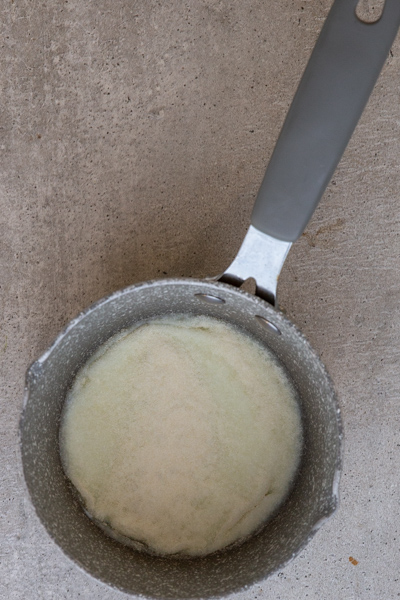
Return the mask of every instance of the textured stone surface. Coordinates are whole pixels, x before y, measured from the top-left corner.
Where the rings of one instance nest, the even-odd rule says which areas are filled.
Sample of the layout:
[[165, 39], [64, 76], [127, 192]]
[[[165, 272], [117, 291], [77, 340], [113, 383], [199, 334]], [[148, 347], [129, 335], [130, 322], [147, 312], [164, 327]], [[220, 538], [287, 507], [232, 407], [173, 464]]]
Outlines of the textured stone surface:
[[[0, 325], [1, 383], [0, 444], [0, 597], [13, 599], [129, 598], [98, 583], [77, 569], [48, 538], [29, 504], [21, 472], [17, 433], [26, 366], [45, 349], [66, 322], [93, 301], [130, 283], [163, 275], [201, 277], [222, 271], [234, 256], [246, 231], [254, 198], [288, 106], [329, 7], [331, 0], [280, 0], [155, 2], [51, 0], [41, 3], [8, 0], [1, 6], [1, 65], [0, 148], [2, 157], [0, 208], [1, 321]], [[293, 246], [280, 280], [280, 304], [322, 357], [335, 382], [343, 410], [346, 445], [340, 509], [294, 562], [260, 586], [254, 586], [239, 598], [376, 600], [400, 597], [400, 410], [399, 406], [400, 272], [399, 156], [400, 152], [400, 41], [398, 37], [363, 116], [334, 177], [304, 236]]]

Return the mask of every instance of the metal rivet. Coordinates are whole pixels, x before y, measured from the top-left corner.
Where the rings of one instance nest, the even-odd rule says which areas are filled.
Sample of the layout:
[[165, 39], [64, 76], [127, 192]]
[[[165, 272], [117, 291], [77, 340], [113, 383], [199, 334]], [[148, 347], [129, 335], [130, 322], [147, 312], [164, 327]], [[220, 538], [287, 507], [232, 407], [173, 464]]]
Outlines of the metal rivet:
[[262, 325], [272, 332], [278, 335], [281, 335], [281, 331], [271, 322], [265, 318], [260, 315], [255, 315], [256, 318], [259, 322]]
[[207, 303], [212, 304], [224, 304], [225, 300], [219, 297], [213, 295], [200, 293], [198, 293], [194, 295], [196, 297]]

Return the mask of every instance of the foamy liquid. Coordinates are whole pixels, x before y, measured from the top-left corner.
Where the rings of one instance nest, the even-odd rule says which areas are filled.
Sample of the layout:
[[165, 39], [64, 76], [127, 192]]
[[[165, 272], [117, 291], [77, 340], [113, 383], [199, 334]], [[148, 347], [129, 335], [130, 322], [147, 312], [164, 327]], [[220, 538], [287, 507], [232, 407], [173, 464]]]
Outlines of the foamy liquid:
[[114, 337], [99, 350], [80, 371], [68, 396], [63, 414], [60, 435], [61, 457], [66, 474], [78, 491], [89, 514], [118, 534], [145, 544], [151, 551], [161, 554], [205, 555], [247, 537], [273, 514], [286, 496], [298, 465], [301, 449], [301, 419], [294, 389], [284, 371], [266, 349], [226, 323], [206, 317], [175, 317], [156, 320]]

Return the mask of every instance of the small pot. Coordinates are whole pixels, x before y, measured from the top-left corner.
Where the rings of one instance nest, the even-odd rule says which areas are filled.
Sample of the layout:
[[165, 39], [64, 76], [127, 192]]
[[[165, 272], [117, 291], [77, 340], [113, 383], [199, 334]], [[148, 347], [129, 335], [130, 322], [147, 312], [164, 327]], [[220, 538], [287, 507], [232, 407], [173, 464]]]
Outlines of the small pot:
[[[241, 590], [278, 570], [300, 551], [337, 506], [342, 434], [340, 413], [332, 383], [322, 363], [300, 331], [275, 307], [277, 278], [291, 244], [302, 232], [329, 180], [363, 109], [396, 34], [400, 21], [400, 3], [396, 0], [387, 0], [383, 15], [377, 23], [368, 26], [358, 20], [355, 14], [356, 0], [335, 0], [296, 94], [261, 186], [252, 217], [252, 224], [237, 257], [227, 271], [216, 280], [169, 279], [138, 284], [113, 294], [93, 305], [69, 324], [43, 356], [30, 367], [27, 374], [26, 394], [20, 430], [23, 467], [28, 490], [37, 514], [52, 538], [75, 563], [99, 580], [127, 592], [155, 598], [200, 598], [221, 596]], [[304, 436], [304, 445], [300, 467], [290, 495], [277, 514], [264, 528], [241, 545], [200, 558], [182, 559], [157, 557], [136, 551], [109, 538], [87, 517], [77, 502], [62, 468], [59, 450], [60, 416], [67, 392], [80, 368], [97, 349], [114, 334], [139, 322], [170, 314], [205, 315], [228, 321], [272, 350], [292, 380], [298, 392]], [[248, 294], [239, 287], [249, 277], [256, 278], [256, 294]]]

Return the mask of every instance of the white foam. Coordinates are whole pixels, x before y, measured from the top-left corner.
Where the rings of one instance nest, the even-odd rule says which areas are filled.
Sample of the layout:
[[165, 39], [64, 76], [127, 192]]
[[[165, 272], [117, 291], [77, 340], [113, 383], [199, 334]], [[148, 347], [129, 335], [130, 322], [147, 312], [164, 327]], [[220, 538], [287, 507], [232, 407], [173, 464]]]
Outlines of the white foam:
[[265, 349], [223, 322], [203, 317], [175, 317], [151, 322], [111, 340], [97, 352], [77, 376], [64, 410], [60, 437], [63, 463], [66, 473], [80, 493], [90, 514], [125, 536], [144, 543], [157, 553], [198, 555], [210, 553], [249, 535], [273, 513], [286, 495], [299, 461], [301, 442], [300, 416], [293, 389], [283, 370]]

